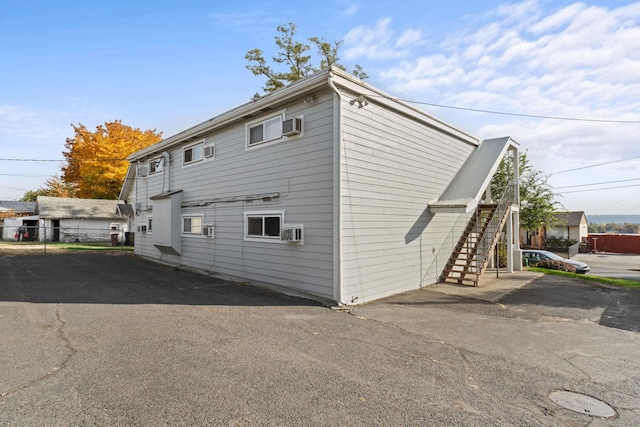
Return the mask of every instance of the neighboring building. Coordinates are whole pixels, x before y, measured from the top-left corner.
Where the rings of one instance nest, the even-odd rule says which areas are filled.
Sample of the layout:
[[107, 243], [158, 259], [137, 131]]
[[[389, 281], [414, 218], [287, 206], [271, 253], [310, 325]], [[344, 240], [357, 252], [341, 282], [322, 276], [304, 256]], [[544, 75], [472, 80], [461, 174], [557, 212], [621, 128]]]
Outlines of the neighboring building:
[[13, 217], [34, 215], [36, 202], [5, 201], [0, 200], [0, 218], [9, 217]]
[[122, 202], [115, 200], [64, 198], [44, 196], [38, 196], [36, 208], [38, 229], [37, 234], [38, 240], [70, 242], [78, 241], [83, 242], [107, 242], [112, 240], [111, 235], [117, 235], [118, 241], [122, 241], [128, 229], [126, 228], [127, 220], [120, 213], [119, 208]]
[[146, 257], [269, 284], [347, 304], [362, 303], [446, 279], [475, 285], [504, 224], [507, 230], [509, 272], [521, 268], [520, 251], [513, 239], [519, 229], [517, 161], [509, 197], [496, 204], [485, 191], [502, 158], [507, 154], [517, 160], [518, 144], [508, 137], [482, 141], [396, 99], [342, 71], [332, 68], [315, 74], [279, 90], [213, 118], [133, 154], [120, 197], [135, 208], [132, 226], [136, 227], [135, 252]]
[[32, 217], [35, 211], [36, 202], [4, 201], [0, 201], [0, 239], [5, 240], [9, 240], [14, 239], [18, 228], [23, 225], [24, 222], [28, 222], [33, 219]]
[[580, 242], [588, 236], [588, 221], [586, 215], [582, 210], [577, 212], [562, 212], [558, 214], [558, 219], [556, 224], [546, 227], [546, 238], [553, 237], [560, 239], [566, 239]]
[[588, 234], [588, 223], [586, 215], [583, 211], [577, 211], [573, 212], [561, 212], [557, 214], [557, 220], [555, 224], [543, 227], [533, 232], [528, 231], [523, 228], [520, 229], [521, 244], [525, 247], [538, 248], [544, 248], [548, 246], [547, 240], [550, 238], [573, 240], [578, 243], [587, 238]]

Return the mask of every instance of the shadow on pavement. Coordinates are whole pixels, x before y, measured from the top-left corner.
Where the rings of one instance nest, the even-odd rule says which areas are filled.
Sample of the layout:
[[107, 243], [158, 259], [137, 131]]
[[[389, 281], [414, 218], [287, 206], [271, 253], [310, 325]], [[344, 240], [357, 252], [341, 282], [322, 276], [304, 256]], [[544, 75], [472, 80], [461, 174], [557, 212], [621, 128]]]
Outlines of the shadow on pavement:
[[0, 256], [0, 301], [43, 303], [126, 304], [226, 305], [249, 306], [320, 306], [318, 302], [306, 299], [286, 296], [266, 289], [233, 282], [157, 264], [131, 255], [96, 253]]
[[587, 320], [599, 323], [604, 326], [631, 331], [640, 332], [640, 289], [633, 289], [596, 284], [596, 283], [550, 275], [547, 275], [533, 281], [524, 287], [500, 299], [500, 303], [510, 307], [516, 307], [548, 316], [578, 320]]

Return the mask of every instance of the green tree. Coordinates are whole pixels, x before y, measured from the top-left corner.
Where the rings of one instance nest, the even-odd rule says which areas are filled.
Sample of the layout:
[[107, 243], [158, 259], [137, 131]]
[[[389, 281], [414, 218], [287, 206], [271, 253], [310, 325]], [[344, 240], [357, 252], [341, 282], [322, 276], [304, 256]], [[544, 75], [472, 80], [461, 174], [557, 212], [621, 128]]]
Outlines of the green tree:
[[[520, 153], [518, 161], [519, 171], [520, 225], [528, 231], [535, 231], [544, 225], [556, 223], [558, 219], [557, 214], [560, 203], [556, 201], [552, 188], [548, 183], [548, 177], [542, 172], [535, 169], [530, 165], [526, 151]], [[513, 175], [513, 160], [512, 156], [506, 156], [502, 161], [491, 183], [492, 194], [497, 198], [506, 190], [509, 181]]]
[[[263, 89], [265, 93], [272, 92], [312, 73], [331, 66], [346, 70], [339, 62], [339, 50], [343, 42], [339, 41], [330, 42], [323, 38], [312, 37], [307, 40], [312, 44], [304, 43], [294, 39], [298, 27], [293, 22], [286, 25], [281, 25], [276, 28], [280, 35], [275, 35], [275, 42], [278, 49], [277, 55], [271, 58], [276, 67], [280, 66], [284, 67], [285, 71], [278, 71], [265, 59], [264, 52], [258, 48], [254, 48], [246, 53], [245, 58], [248, 62], [246, 66], [254, 75], [267, 77], [267, 81]], [[317, 48], [320, 59], [318, 68], [312, 64], [312, 56], [310, 52], [313, 45]], [[356, 65], [353, 74], [360, 79], [364, 79], [368, 77], [360, 65]]]
[[38, 196], [69, 197], [75, 197], [77, 190], [75, 185], [64, 182], [59, 175], [53, 175], [45, 181], [45, 186], [41, 187], [36, 190], [30, 190], [25, 193], [19, 201], [36, 201]]

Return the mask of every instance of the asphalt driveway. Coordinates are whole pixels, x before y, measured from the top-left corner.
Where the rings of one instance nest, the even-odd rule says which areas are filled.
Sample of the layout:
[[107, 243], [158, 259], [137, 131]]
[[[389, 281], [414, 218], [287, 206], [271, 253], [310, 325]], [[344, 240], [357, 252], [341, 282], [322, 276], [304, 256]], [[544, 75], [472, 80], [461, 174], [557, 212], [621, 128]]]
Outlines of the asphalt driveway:
[[[539, 279], [495, 303], [439, 293], [428, 288], [345, 311], [263, 289], [162, 266], [130, 255], [84, 254], [0, 256], [0, 394], [0, 425], [222, 425], [226, 426], [265, 425], [636, 425], [640, 424], [640, 325], [637, 315], [640, 292], [562, 282], [551, 276]], [[604, 419], [567, 410], [548, 398], [555, 390], [570, 390], [601, 399], [616, 410], [614, 418]]]

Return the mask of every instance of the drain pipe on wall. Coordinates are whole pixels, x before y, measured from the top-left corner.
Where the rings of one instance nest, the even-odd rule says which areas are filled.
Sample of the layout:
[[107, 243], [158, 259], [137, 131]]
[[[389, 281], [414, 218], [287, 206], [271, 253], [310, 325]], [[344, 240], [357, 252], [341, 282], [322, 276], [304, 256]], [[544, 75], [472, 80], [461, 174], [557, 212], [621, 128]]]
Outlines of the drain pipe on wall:
[[341, 225], [342, 212], [341, 195], [341, 173], [342, 169], [341, 164], [341, 159], [342, 137], [341, 133], [342, 113], [342, 95], [335, 85], [332, 80], [332, 74], [330, 71], [327, 81], [329, 86], [336, 94], [338, 98], [334, 97], [333, 106], [333, 129], [334, 149], [333, 153], [334, 169], [334, 192], [333, 197], [335, 206], [333, 216], [334, 227], [333, 252], [333, 263], [334, 269], [333, 273], [334, 287], [334, 298], [340, 306], [344, 303], [343, 298], [343, 291], [341, 283], [341, 261], [342, 257], [341, 234], [342, 230]]
[[[170, 162], [171, 158], [170, 154], [166, 151], [165, 150], [162, 154], [163, 160], [163, 175], [166, 173], [167, 188], [166, 192], [169, 192], [171, 190], [170, 183]], [[165, 192], [164, 189], [164, 181], [165, 177], [163, 176], [163, 193]]]

